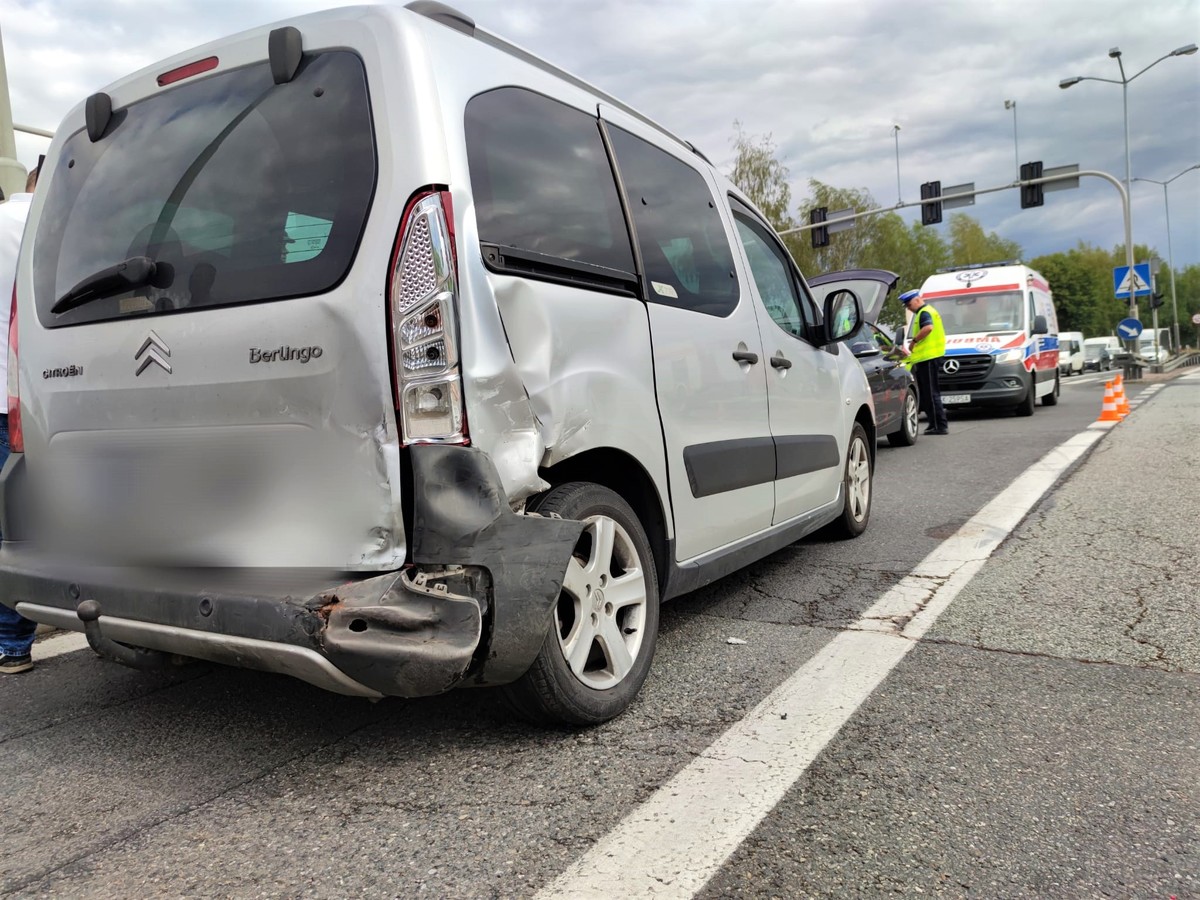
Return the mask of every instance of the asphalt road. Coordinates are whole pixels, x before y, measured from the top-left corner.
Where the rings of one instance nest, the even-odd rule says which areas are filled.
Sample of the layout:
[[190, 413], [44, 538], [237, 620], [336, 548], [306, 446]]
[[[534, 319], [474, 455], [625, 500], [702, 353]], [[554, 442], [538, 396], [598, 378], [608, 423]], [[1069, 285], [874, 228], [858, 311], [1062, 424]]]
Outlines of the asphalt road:
[[[515, 722], [490, 691], [467, 691], [419, 701], [370, 702], [332, 695], [282, 677], [197, 664], [166, 675], [145, 675], [97, 660], [87, 651], [58, 656], [0, 683], [0, 775], [7, 792], [0, 858], [0, 894], [5, 896], [514, 897], [534, 896], [851, 623], [1029, 466], [1098, 417], [1103, 386], [1092, 376], [1066, 380], [1060, 404], [1028, 418], [952, 413], [950, 434], [897, 450], [880, 443], [873, 520], [864, 537], [846, 544], [807, 540], [664, 609], [659, 649], [649, 682], [632, 710], [610, 724], [587, 731], [544, 731]], [[1180, 488], [1196, 463], [1200, 383], [1173, 381], [1100, 442], [1015, 532], [703, 889], [702, 897], [890, 895], [1200, 897], [1200, 789], [1200, 668], [1194, 551], [1200, 542], [1196, 497], [1181, 505]], [[1162, 479], [1140, 477], [1157, 453], [1173, 468]], [[1156, 514], [1183, 508], [1191, 518]]]

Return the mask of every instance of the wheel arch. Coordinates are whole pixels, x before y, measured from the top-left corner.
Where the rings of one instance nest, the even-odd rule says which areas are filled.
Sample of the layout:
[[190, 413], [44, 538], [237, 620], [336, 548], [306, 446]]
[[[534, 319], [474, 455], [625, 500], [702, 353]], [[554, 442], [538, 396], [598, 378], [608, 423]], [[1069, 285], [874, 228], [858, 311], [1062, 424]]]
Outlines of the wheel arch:
[[671, 535], [665, 506], [653, 479], [637, 459], [624, 451], [613, 448], [595, 448], [571, 457], [550, 467], [541, 469], [539, 474], [554, 487], [572, 481], [587, 481], [608, 488], [623, 498], [632, 508], [646, 532], [654, 558], [660, 594], [665, 590], [668, 568], [672, 561], [669, 557], [669, 540]]

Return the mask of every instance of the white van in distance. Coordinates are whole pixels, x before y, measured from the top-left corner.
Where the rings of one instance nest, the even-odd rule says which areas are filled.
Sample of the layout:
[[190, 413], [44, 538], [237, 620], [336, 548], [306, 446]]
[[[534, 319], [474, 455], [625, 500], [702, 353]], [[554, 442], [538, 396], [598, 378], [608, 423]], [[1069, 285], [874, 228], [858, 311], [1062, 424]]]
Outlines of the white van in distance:
[[622, 102], [494, 34], [441, 3], [419, 0], [407, 6], [345, 7], [247, 31], [152, 65], [90, 96], [61, 122], [46, 159], [17, 268], [8, 371], [12, 453], [0, 476], [0, 599], [34, 620], [84, 632], [95, 651], [138, 667], [162, 666], [175, 654], [289, 674], [336, 692], [366, 697], [431, 695], [462, 685], [501, 685], [517, 711], [534, 720], [590, 725], [618, 715], [635, 697], [651, 667], [662, 600], [685, 594], [826, 526], [846, 537], [862, 534], [870, 518], [876, 428], [864, 371], [845, 344], [863, 318], [853, 292], [833, 289], [819, 306], [770, 222], [696, 148]]
[[1058, 367], [1060, 374], [1068, 376], [1075, 374], [1082, 374], [1085, 368], [1084, 338], [1082, 332], [1060, 332], [1058, 336], [1059, 340]]

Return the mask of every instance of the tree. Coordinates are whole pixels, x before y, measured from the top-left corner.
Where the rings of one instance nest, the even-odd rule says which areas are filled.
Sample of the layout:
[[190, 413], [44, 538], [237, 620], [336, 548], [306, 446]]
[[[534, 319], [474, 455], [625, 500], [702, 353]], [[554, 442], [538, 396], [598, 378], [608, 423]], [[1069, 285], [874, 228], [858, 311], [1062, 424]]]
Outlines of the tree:
[[1021, 258], [1022, 252], [1020, 245], [1014, 241], [1004, 239], [993, 233], [986, 233], [978, 221], [963, 213], [954, 213], [949, 221], [950, 242], [952, 265], [968, 265], [990, 263]]
[[1200, 347], [1200, 325], [1192, 325], [1191, 317], [1200, 312], [1200, 265], [1194, 264], [1176, 273], [1176, 297], [1180, 320], [1180, 337], [1183, 342], [1193, 347]]
[[777, 230], [785, 230], [795, 225], [790, 217], [791, 189], [788, 181], [789, 171], [776, 157], [776, 149], [770, 134], [757, 138], [748, 136], [742, 131], [740, 122], [734, 122], [737, 132], [733, 142], [735, 153], [734, 166], [728, 177], [762, 212]]
[[[895, 211], [878, 215], [878, 229], [873, 243], [863, 257], [861, 264], [865, 267], [884, 269], [895, 272], [899, 277], [894, 295], [912, 289], [919, 288], [927, 277], [950, 264], [950, 249], [937, 230], [914, 223], [907, 225]], [[897, 303], [893, 302], [880, 311], [879, 322], [888, 325], [898, 325], [904, 321], [904, 309]]]
[[[878, 229], [878, 216], [867, 216], [855, 220], [853, 227], [837, 234], [825, 248], [812, 249], [808, 232], [802, 232], [789, 241], [789, 248], [801, 269], [807, 274], [817, 274], [864, 266], [862, 259], [872, 245]], [[808, 185], [811, 195], [800, 203], [800, 220], [807, 223], [812, 209], [824, 206], [830, 213], [846, 209], [861, 211], [874, 208], [878, 205], [867, 190], [837, 188], [810, 178]]]
[[1050, 285], [1054, 299], [1060, 331], [1080, 331], [1087, 337], [1110, 334], [1117, 320], [1112, 318], [1114, 309], [1104, 301], [1106, 291], [1111, 296], [1111, 279], [1107, 259], [1101, 260], [1100, 265], [1096, 265], [1097, 248], [1089, 248], [1081, 244], [1076, 250], [1051, 254], [1032, 259], [1030, 264], [1044, 276]]

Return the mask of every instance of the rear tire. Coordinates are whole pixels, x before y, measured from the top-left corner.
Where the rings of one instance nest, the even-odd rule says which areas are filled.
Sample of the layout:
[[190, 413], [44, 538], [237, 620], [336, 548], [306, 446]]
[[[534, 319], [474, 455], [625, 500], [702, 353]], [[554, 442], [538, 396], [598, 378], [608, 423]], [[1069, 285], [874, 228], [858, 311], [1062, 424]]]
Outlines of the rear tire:
[[1034, 415], [1036, 400], [1036, 384], [1033, 373], [1030, 373], [1030, 377], [1025, 398], [1015, 407], [1015, 415], [1019, 417], [1026, 417]]
[[900, 429], [887, 435], [889, 443], [892, 447], [909, 446], [915, 444], [918, 438], [919, 417], [917, 396], [915, 390], [910, 388], [906, 393], [902, 413], [902, 421]]
[[1050, 407], [1058, 404], [1061, 387], [1060, 380], [1056, 375], [1054, 389], [1040, 400], [1043, 406]]
[[827, 527], [831, 536], [848, 539], [856, 538], [865, 531], [869, 522], [873, 489], [873, 476], [871, 455], [866, 433], [862, 425], [856, 422], [851, 432], [843, 478], [844, 507], [841, 515]]
[[589, 482], [571, 482], [552, 489], [530, 504], [529, 509], [587, 523], [568, 566], [543, 645], [529, 671], [516, 682], [501, 689], [517, 714], [537, 724], [596, 725], [616, 717], [629, 706], [645, 682], [655, 650], [659, 621], [659, 600], [657, 574], [648, 538], [633, 509], [614, 491]]

